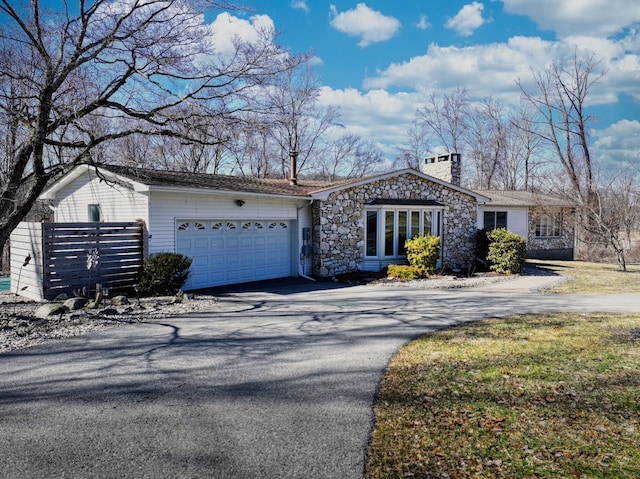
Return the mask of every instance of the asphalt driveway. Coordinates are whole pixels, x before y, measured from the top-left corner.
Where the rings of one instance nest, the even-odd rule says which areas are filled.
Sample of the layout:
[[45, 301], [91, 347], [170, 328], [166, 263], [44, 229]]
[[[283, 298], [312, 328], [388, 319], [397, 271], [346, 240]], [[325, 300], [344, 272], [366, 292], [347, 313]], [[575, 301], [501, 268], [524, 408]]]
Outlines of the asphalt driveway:
[[216, 311], [127, 326], [44, 345], [0, 356], [0, 477], [7, 478], [336, 478], [362, 478], [366, 446], [373, 423], [371, 408], [383, 369], [400, 346], [419, 334], [467, 321], [516, 313], [552, 311], [640, 311], [640, 295], [595, 296], [542, 295], [531, 291], [545, 280], [528, 277], [511, 282], [470, 290], [426, 290], [381, 286], [337, 287], [333, 285], [288, 284], [263, 292], [247, 290], [223, 296]]

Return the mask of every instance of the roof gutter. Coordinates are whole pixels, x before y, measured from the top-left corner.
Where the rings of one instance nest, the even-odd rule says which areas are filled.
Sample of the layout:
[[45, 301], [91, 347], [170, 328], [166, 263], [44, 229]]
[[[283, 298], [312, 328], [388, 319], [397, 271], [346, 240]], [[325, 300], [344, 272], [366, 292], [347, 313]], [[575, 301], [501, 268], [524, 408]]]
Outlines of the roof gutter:
[[308, 200], [313, 201], [310, 197], [310, 195], [292, 195], [269, 193], [249, 192], [241, 190], [237, 191], [215, 189], [215, 190], [204, 188], [190, 188], [182, 186], [163, 186], [151, 185], [147, 188], [149, 192], [155, 192], [178, 193], [184, 194], [185, 192], [206, 195], [217, 194], [227, 196], [237, 196], [239, 195], [253, 197], [267, 197], [277, 199]]

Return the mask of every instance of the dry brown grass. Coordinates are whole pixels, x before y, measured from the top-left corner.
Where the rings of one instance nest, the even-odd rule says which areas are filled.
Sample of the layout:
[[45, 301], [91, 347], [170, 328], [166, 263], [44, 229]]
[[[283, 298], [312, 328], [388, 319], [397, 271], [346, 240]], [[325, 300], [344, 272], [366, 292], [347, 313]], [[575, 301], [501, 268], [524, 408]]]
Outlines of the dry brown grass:
[[376, 427], [370, 442], [367, 479], [382, 478], [639, 478], [640, 472], [640, 315], [596, 315], [562, 314], [525, 316], [475, 323], [424, 336], [404, 347], [390, 365], [383, 381], [375, 409]]
[[570, 278], [569, 280], [553, 288], [553, 292], [564, 293], [640, 293], [640, 265], [628, 265], [626, 272], [621, 271], [617, 265], [609, 264], [578, 261], [568, 261], [536, 260], [528, 262], [542, 268], [547, 269]]

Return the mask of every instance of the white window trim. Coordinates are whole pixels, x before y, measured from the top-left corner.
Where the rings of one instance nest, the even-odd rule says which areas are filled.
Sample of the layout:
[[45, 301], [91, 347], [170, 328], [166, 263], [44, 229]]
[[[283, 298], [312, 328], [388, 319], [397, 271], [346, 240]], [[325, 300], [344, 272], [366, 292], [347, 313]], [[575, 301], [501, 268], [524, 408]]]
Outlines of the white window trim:
[[[537, 217], [534, 227], [534, 237], [541, 239], [562, 238], [562, 222], [557, 216], [550, 214], [542, 214]], [[545, 232], [551, 229], [552, 233], [557, 226], [558, 234], [552, 234], [550, 235], [546, 234], [542, 234], [538, 235], [537, 232], [542, 230], [542, 221], [544, 218], [546, 220], [545, 225]]]
[[[407, 238], [411, 238], [411, 216], [412, 212], [419, 212], [419, 231], [424, 235], [424, 220], [425, 212], [432, 212], [431, 228], [430, 235], [442, 237], [444, 213], [444, 207], [432, 206], [427, 207], [415, 206], [408, 207], [406, 206], [382, 205], [380, 206], [365, 208], [363, 218], [364, 245], [362, 253], [365, 260], [384, 260], [405, 259], [406, 255], [398, 254], [399, 250], [398, 239], [398, 214], [400, 211], [407, 212]], [[377, 211], [377, 226], [376, 230], [377, 236], [377, 254], [374, 256], [367, 255], [367, 233], [366, 229], [367, 211]], [[385, 223], [386, 213], [394, 211], [393, 255], [385, 255]]]

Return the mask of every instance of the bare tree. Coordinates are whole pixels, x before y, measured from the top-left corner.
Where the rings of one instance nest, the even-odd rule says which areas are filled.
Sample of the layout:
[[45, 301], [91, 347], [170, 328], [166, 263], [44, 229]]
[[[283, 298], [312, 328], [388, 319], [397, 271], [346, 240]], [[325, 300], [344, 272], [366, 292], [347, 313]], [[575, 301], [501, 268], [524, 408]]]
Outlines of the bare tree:
[[[255, 87], [264, 85], [299, 61], [273, 43], [273, 32], [260, 32], [259, 39], [251, 43], [236, 41], [232, 52], [216, 51], [216, 39], [202, 22], [205, 11], [227, 5], [215, 0], [78, 1], [75, 6], [60, 2], [58, 10], [45, 10], [37, 0], [19, 8], [8, 0], [0, 0], [0, 120], [12, 129], [13, 140], [7, 146], [0, 186], [0, 245], [4, 243], [15, 226], [21, 221], [50, 179], [79, 163], [92, 160], [99, 147], [116, 139], [138, 134], [185, 138], [195, 144], [204, 142], [202, 136], [187, 134], [179, 128], [188, 119], [191, 125], [207, 125], [214, 118], [221, 118], [256, 107], [252, 100]], [[183, 105], [199, 104], [198, 113]]]
[[491, 98], [486, 98], [477, 106], [469, 111], [469, 115], [466, 121], [467, 131], [465, 138], [467, 145], [468, 156], [474, 168], [474, 178], [472, 182], [476, 188], [488, 190], [498, 187], [497, 180], [499, 173], [504, 167], [505, 163], [508, 130], [505, 120], [506, 114], [503, 105]]
[[555, 62], [548, 68], [541, 72], [534, 72], [535, 88], [529, 92], [522, 82], [518, 83], [525, 99], [535, 110], [541, 125], [532, 131], [546, 142], [552, 148], [570, 186], [572, 199], [577, 202], [580, 226], [579, 237], [586, 245], [600, 239], [591, 237], [598, 229], [597, 225], [603, 222], [597, 216], [602, 210], [597, 195], [594, 166], [592, 161], [588, 131], [588, 125], [594, 119], [586, 111], [586, 101], [593, 86], [605, 74], [595, 71], [599, 64], [592, 53], [580, 58], [576, 50], [568, 66], [560, 62]]
[[353, 156], [350, 161], [345, 162], [342, 168], [343, 173], [341, 176], [347, 178], [355, 178], [370, 175], [381, 172], [384, 168], [385, 157], [382, 151], [374, 140], [370, 140], [365, 142], [360, 142], [355, 151]]
[[539, 168], [543, 163], [537, 156], [542, 140], [536, 132], [534, 113], [529, 105], [523, 104], [509, 115], [509, 133], [507, 143], [507, 155], [504, 174], [504, 189], [523, 189], [529, 191], [533, 191], [536, 175]]
[[334, 181], [343, 175], [348, 174], [345, 170], [345, 165], [348, 165], [355, 156], [361, 141], [359, 136], [352, 134], [344, 134], [335, 140], [330, 142], [323, 150], [320, 161], [321, 167], [319, 175], [323, 178], [332, 181]]
[[[339, 112], [336, 106], [318, 107], [317, 103], [320, 92], [320, 86], [309, 65], [303, 64], [299, 69], [285, 71], [280, 77], [276, 85], [266, 88], [266, 102], [271, 109], [267, 120], [271, 122], [273, 139], [278, 146], [279, 170], [284, 178], [288, 176], [295, 177], [300, 172], [310, 170], [319, 165], [314, 165], [314, 155], [319, 152], [323, 138], [330, 129], [338, 124]], [[290, 171], [290, 157], [292, 153], [296, 156], [298, 171]]]
[[469, 104], [467, 96], [467, 90], [464, 88], [457, 88], [450, 94], [444, 94], [440, 97], [434, 93], [430, 96], [426, 104], [418, 109], [416, 113], [416, 117], [420, 126], [426, 128], [441, 144], [448, 152], [462, 152], [464, 137], [468, 129], [467, 120], [469, 113]]
[[592, 237], [600, 240], [602, 246], [612, 248], [620, 269], [626, 272], [626, 257], [631, 249], [632, 236], [640, 224], [640, 210], [637, 180], [634, 175], [629, 175], [627, 171], [615, 175], [608, 183], [598, 187], [595, 193], [596, 201], [589, 205], [589, 212], [592, 220], [584, 225]]
[[273, 125], [267, 121], [262, 115], [250, 114], [244, 114], [242, 125], [235, 130], [235, 134], [230, 138], [226, 145], [229, 154], [233, 162], [232, 172], [247, 176], [266, 178], [278, 176], [278, 162], [273, 160], [279, 158], [279, 151], [273, 140]]
[[425, 124], [415, 119], [407, 132], [408, 140], [408, 145], [398, 148], [398, 153], [393, 163], [393, 168], [412, 168], [420, 171], [422, 168], [422, 163], [429, 154], [429, 139]]

